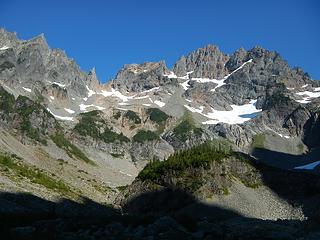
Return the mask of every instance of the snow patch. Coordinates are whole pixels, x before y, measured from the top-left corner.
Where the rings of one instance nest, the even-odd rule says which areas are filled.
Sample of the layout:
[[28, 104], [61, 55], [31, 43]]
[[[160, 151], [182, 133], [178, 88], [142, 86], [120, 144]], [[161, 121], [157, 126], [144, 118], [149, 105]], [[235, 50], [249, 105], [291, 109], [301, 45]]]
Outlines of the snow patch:
[[56, 118], [62, 120], [69, 121], [73, 121], [73, 117], [60, 116], [55, 114], [48, 108], [46, 109]]
[[132, 177], [132, 175], [124, 172], [123, 171], [119, 171], [120, 173], [126, 175], [130, 177]]
[[119, 105], [123, 106], [130, 105], [126, 102], [123, 102], [119, 103]]
[[231, 105], [232, 109], [231, 111], [222, 111], [216, 110], [211, 108], [212, 110], [213, 111], [206, 114], [201, 114], [207, 117], [212, 120], [203, 122], [203, 124], [216, 124], [220, 122], [231, 124], [241, 124], [254, 118], [258, 115], [258, 113], [262, 111], [261, 109], [256, 109], [256, 101], [258, 100], [251, 100], [249, 104], [240, 105]]
[[153, 102], [161, 108], [165, 106], [165, 103], [157, 100], [156, 100]]
[[195, 113], [195, 112], [198, 113], [202, 114], [203, 110], [204, 110], [204, 106], [200, 106], [200, 108], [199, 109], [191, 107], [192, 106], [184, 105], [188, 110]]
[[189, 82], [189, 79], [184, 82], [179, 84], [185, 89], [183, 90], [188, 90], [188, 89], [190, 86], [188, 82]]
[[302, 98], [304, 99], [302, 100], [296, 100], [297, 102], [302, 103], [309, 103], [313, 98], [317, 98], [320, 97], [320, 92], [315, 92], [305, 91], [303, 92], [298, 92], [295, 94], [302, 96], [306, 96]]
[[33, 91], [29, 88], [23, 87], [22, 87], [24, 90], [30, 93]]
[[65, 111], [72, 114], [76, 112], [75, 111], [71, 109], [65, 108], [64, 109]]
[[159, 87], [156, 87], [152, 88], [148, 90], [146, 90], [140, 93], [147, 93], [158, 90], [161, 88]]
[[149, 107], [152, 105], [150, 104], [141, 104], [143, 105]]
[[288, 139], [291, 137], [287, 135], [283, 135], [279, 133], [277, 133], [280, 137]]
[[80, 111], [86, 111], [87, 108], [94, 107], [99, 110], [103, 110], [106, 108], [102, 107], [92, 104], [88, 105], [82, 104], [79, 105]]
[[307, 83], [306, 85], [304, 85], [300, 88], [305, 88], [309, 85]]
[[294, 169], [308, 170], [312, 170], [320, 164], [320, 161], [318, 161], [308, 164], [300, 166], [295, 167]]
[[56, 82], [52, 82], [52, 84], [55, 84], [59, 86], [60, 87], [65, 88], [67, 86], [64, 84]]
[[176, 74], [175, 76], [175, 74], [172, 70], [169, 74], [164, 74], [163, 76], [170, 78], [178, 78]]
[[193, 100], [185, 99], [187, 102], [191, 103], [192, 101]]
[[96, 92], [92, 90], [86, 85], [86, 89], [88, 90], [88, 98], [95, 94], [96, 94]]
[[226, 84], [225, 82], [230, 76], [244, 67], [247, 63], [250, 63], [254, 60], [252, 59], [249, 60], [245, 62], [239, 67], [223, 78], [222, 79], [218, 79], [200, 78], [193, 78], [190, 80], [195, 81], [201, 83], [209, 83], [207, 82], [218, 84], [214, 88], [209, 91], [214, 92], [215, 92], [216, 89], [221, 87], [222, 86]]
[[314, 91], [318, 92], [319, 90], [320, 92], [320, 87], [316, 87], [315, 89], [314, 87]]
[[116, 109], [124, 111], [128, 111], [128, 109], [122, 108], [118, 108], [120, 107], [116, 108]]
[[85, 97], [82, 99], [86, 102], [88, 99], [89, 98]]
[[55, 99], [54, 96], [50, 96], [50, 99], [53, 100]]
[[149, 98], [149, 95], [144, 96], [138, 97], [133, 98], [133, 100], [138, 100], [142, 99]]
[[0, 50], [6, 50], [10, 48], [8, 46], [4, 46], [0, 48]]
[[101, 111], [102, 110], [106, 109], [105, 108], [100, 106], [95, 105], [96, 108]]
[[128, 102], [127, 101], [134, 98], [136, 96], [126, 96], [124, 95], [120, 92], [112, 88], [111, 91], [108, 91], [102, 90], [102, 92], [98, 94], [104, 95], [102, 96], [107, 97], [111, 97], [109, 96], [115, 97], [120, 99], [124, 102]]

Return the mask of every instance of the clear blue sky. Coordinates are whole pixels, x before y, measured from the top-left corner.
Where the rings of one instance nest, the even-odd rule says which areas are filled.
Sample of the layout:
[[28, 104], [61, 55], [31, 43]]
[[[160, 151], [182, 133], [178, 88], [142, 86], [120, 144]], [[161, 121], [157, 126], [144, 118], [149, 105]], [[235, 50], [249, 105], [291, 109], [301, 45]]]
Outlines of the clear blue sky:
[[183, 0], [163, 0], [159, 1], [145, 0], [86, 0], [19, 0], [1, 0], [0, 7], [0, 25], [10, 31], [16, 31], [21, 39], [27, 39], [44, 32], [50, 47], [64, 49], [69, 56], [75, 59], [82, 69], [87, 70], [95, 66], [101, 82], [114, 77], [117, 71], [126, 63], [141, 63], [147, 61], [154, 61], [165, 60], [169, 68], [182, 55], [210, 43], [218, 45], [220, 49], [229, 54], [242, 46], [249, 49], [257, 45], [277, 51], [288, 61], [291, 66], [300, 66], [315, 79], [320, 79], [320, 1], [314, 0], [267, 0], [263, 1], [253, 0], [230, 1], [198, 0], [193, 1]]

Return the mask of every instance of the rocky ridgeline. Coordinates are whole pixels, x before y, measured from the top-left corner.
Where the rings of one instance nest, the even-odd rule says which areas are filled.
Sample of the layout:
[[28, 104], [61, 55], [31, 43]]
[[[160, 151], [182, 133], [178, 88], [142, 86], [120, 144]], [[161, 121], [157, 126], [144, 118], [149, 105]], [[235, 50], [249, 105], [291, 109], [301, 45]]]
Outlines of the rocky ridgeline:
[[[299, 68], [292, 68], [275, 52], [256, 47], [248, 51], [242, 48], [231, 55], [226, 55], [215, 46], [208, 45], [180, 58], [170, 72], [163, 61], [124, 65], [113, 80], [106, 84], [100, 84], [94, 69], [88, 73], [82, 71], [74, 60], [68, 58], [63, 51], [49, 47], [43, 35], [27, 40], [19, 40], [15, 34], [1, 29], [0, 40], [1, 45], [0, 56], [0, 80], [5, 90], [16, 96], [25, 95], [46, 107], [56, 119], [65, 121], [69, 128], [73, 128], [78, 121], [77, 114], [93, 110], [101, 110], [109, 120], [116, 111], [133, 111], [143, 118], [142, 114], [150, 107], [157, 108], [174, 117], [165, 132], [161, 132], [161, 138], [175, 149], [180, 149], [200, 142], [220, 136], [226, 137], [244, 151], [249, 151], [254, 136], [268, 131], [279, 136], [288, 136], [300, 140], [309, 139], [307, 146], [318, 146], [318, 139], [312, 130], [317, 129], [318, 110], [316, 106], [319, 82], [313, 80]], [[151, 125], [143, 121], [130, 129], [121, 126], [129, 123], [115, 121], [107, 124], [130, 138], [140, 130], [157, 130]], [[184, 121], [183, 119], [186, 112], [191, 116], [193, 124], [181, 124], [184, 131], [191, 133], [197, 128], [202, 128], [202, 134], [189, 134], [189, 138], [174, 135], [180, 131], [173, 128]], [[263, 111], [259, 115], [252, 112], [234, 112], [235, 116], [224, 114], [246, 104], [253, 107], [256, 112]], [[236, 116], [240, 121], [233, 121]], [[247, 118], [246, 122], [240, 119]]]

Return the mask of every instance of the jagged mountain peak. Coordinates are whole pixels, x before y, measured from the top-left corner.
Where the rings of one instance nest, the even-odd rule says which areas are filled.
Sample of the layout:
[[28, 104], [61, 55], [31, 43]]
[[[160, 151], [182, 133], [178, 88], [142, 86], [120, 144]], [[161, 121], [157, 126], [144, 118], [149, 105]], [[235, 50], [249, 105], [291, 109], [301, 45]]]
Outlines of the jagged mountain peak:
[[160, 61], [158, 62], [147, 62], [140, 64], [127, 64], [118, 72], [114, 81], [114, 88], [126, 91], [136, 92], [150, 89], [154, 87], [158, 87], [161, 82], [165, 81], [164, 75], [171, 73], [166, 66], [165, 61]]
[[4, 48], [13, 47], [17, 45], [19, 41], [17, 37], [17, 36], [16, 32], [10, 32], [3, 28], [0, 28], [0, 48]]
[[181, 57], [174, 66], [173, 70], [176, 75], [180, 77], [185, 76], [188, 72], [192, 72], [190, 76], [200, 78], [204, 78], [219, 79], [226, 75], [226, 70], [224, 66], [227, 61], [229, 57], [222, 52], [220, 50], [217, 46], [213, 45], [206, 45], [205, 47], [197, 49], [186, 56]]

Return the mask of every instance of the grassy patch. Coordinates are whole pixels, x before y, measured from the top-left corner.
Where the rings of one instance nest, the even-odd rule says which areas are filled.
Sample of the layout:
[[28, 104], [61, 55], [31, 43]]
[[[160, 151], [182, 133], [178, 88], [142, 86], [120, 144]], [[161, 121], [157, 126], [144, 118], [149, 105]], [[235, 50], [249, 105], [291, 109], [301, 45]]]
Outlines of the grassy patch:
[[116, 190], [120, 190], [118, 191], [121, 192], [125, 191], [128, 187], [128, 185], [125, 185], [116, 187], [118, 189]]
[[149, 130], [139, 130], [138, 133], [133, 136], [133, 141], [142, 143], [142, 142], [155, 140], [159, 139], [158, 133], [157, 135], [156, 133]]
[[140, 124], [141, 122], [141, 120], [137, 113], [133, 111], [129, 110], [125, 113], [124, 117], [125, 117], [136, 124]]
[[87, 163], [92, 164], [90, 165], [95, 165], [95, 163], [86, 156], [79, 148], [74, 145], [61, 134], [56, 134], [51, 136], [52, 141], [60, 148], [66, 151], [67, 154], [72, 158], [76, 158], [82, 160]]
[[252, 148], [264, 148], [265, 136], [264, 134], [258, 134], [254, 136], [252, 144]]
[[12, 158], [8, 156], [2, 155], [0, 155], [0, 167], [9, 170], [13, 172], [17, 175], [28, 179], [33, 183], [41, 185], [49, 189], [65, 194], [70, 192], [70, 188], [61, 180], [56, 180], [34, 167], [28, 166], [20, 161], [15, 160]]
[[304, 145], [301, 143], [300, 142], [297, 146], [298, 149], [300, 153], [303, 153], [304, 149]]

